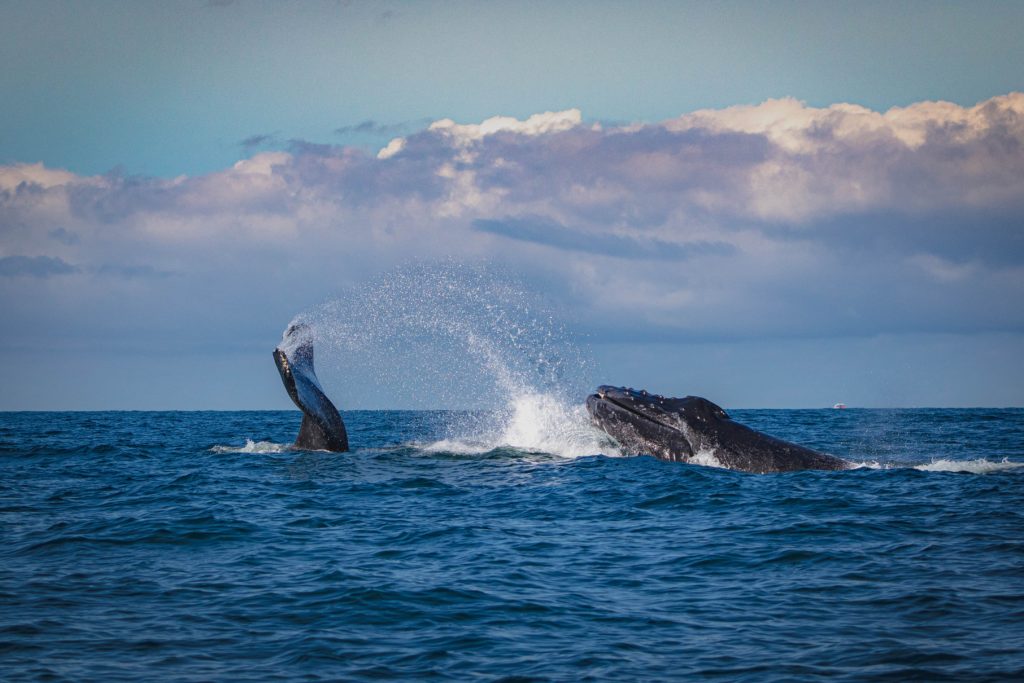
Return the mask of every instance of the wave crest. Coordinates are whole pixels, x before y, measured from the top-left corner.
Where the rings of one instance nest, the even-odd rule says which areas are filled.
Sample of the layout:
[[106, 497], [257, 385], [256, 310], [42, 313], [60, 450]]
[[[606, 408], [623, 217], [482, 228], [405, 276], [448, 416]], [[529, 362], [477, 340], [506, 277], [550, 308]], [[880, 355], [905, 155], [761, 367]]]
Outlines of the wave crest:
[[983, 459], [961, 461], [959, 460], [941, 459], [913, 467], [919, 471], [942, 472], [960, 472], [980, 474], [1009, 470], [1024, 467], [1024, 463], [1010, 461], [1006, 459], [999, 461], [991, 461]]
[[938, 459], [927, 463], [915, 465], [907, 463], [886, 463], [875, 461], [851, 462], [850, 469], [875, 469], [879, 470], [902, 469], [914, 469], [920, 471], [983, 474], [1011, 470], [1024, 467], [1024, 463], [1011, 461], [1007, 459], [1000, 461], [991, 461], [984, 458], [970, 460]]
[[247, 438], [244, 446], [219, 445], [213, 446], [210, 450], [215, 453], [248, 453], [269, 454], [286, 452], [292, 448], [292, 444], [282, 444], [266, 441], [254, 441]]

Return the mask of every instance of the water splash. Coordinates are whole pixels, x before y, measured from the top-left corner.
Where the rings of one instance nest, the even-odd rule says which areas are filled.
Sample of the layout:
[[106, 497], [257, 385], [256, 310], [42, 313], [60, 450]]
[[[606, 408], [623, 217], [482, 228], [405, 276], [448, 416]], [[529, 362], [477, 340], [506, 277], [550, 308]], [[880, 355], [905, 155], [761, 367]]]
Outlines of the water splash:
[[457, 419], [447, 426], [445, 437], [427, 447], [434, 451], [481, 452], [503, 447], [575, 457], [614, 450], [606, 436], [591, 427], [581, 400], [591, 385], [589, 359], [561, 321], [568, 316], [555, 310], [537, 293], [500, 268], [447, 262], [439, 264], [416, 264], [403, 267], [298, 316], [291, 322], [309, 324], [317, 351], [317, 367], [322, 381], [341, 407], [385, 407], [485, 409], [483, 413]]
[[268, 454], [282, 453], [286, 452], [292, 448], [292, 444], [281, 444], [264, 441], [254, 441], [247, 438], [244, 446], [219, 445], [214, 446], [210, 449], [212, 452], [220, 454], [231, 453], [245, 453]]
[[936, 460], [930, 463], [919, 465], [913, 468], [921, 471], [940, 472], [950, 472], [984, 474], [1024, 467], [1024, 463], [1006, 460], [1000, 461], [992, 461], [983, 459], [961, 461], [946, 459]]
[[713, 449], [702, 448], [693, 454], [688, 462], [692, 464], [721, 469], [730, 469], [719, 460], [715, 454]]
[[850, 462], [850, 469], [866, 469], [885, 470], [914, 469], [919, 471], [982, 474], [1011, 470], [1024, 467], [1024, 463], [1007, 460], [995, 461], [984, 458], [968, 460], [943, 459], [931, 460], [931, 462], [915, 465], [899, 462], [886, 462], [874, 461]]
[[504, 409], [492, 414], [485, 420], [469, 420], [449, 425], [447, 437], [420, 447], [428, 453], [445, 452], [463, 454], [480, 454], [503, 448], [509, 448], [528, 453], [543, 453], [566, 458], [573, 458], [598, 454], [621, 456], [620, 448], [605, 434], [592, 425], [585, 408], [579, 404], [570, 405], [564, 400], [548, 394], [527, 393], [518, 396]]

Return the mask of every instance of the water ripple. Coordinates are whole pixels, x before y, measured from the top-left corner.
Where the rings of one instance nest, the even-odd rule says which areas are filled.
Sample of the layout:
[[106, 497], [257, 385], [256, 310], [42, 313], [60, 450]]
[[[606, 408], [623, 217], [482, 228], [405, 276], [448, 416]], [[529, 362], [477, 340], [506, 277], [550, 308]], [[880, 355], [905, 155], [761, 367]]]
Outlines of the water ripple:
[[792, 440], [819, 445], [855, 461], [879, 460], [885, 468], [759, 476], [639, 458], [542, 452], [494, 443], [446, 452], [443, 419], [419, 413], [361, 413], [350, 415], [360, 448], [346, 455], [292, 451], [296, 413], [122, 413], [6, 414], [0, 416], [0, 654], [5, 680], [447, 680], [659, 680], [703, 677], [730, 680], [1011, 680], [1024, 678], [1024, 540], [1024, 411], [817, 411], [737, 411], [743, 420]]

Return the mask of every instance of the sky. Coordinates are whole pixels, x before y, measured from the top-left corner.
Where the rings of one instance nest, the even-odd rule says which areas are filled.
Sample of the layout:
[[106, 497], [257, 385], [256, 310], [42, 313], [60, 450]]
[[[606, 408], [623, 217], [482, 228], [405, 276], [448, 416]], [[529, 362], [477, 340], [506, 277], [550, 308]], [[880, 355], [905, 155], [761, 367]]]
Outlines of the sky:
[[[425, 262], [461, 263], [492, 269], [532, 290], [587, 351], [586, 381], [641, 386], [670, 395], [701, 394], [726, 407], [913, 406], [1024, 406], [1024, 159], [1024, 4], [1013, 2], [700, 2], [252, 2], [0, 1], [0, 349], [0, 410], [290, 408], [269, 354], [294, 315]], [[364, 372], [322, 378], [341, 408], [438, 407], [439, 394], [403, 391]]]

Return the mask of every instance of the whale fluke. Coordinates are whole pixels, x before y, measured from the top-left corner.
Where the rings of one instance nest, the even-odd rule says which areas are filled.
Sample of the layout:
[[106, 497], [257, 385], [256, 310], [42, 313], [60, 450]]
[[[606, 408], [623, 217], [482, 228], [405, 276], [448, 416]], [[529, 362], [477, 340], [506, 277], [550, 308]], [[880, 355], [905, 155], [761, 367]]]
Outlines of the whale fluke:
[[309, 327], [300, 323], [289, 326], [280, 345], [272, 353], [287, 393], [304, 415], [294, 447], [305, 450], [323, 450], [342, 452], [349, 450], [346, 428], [340, 414], [324, 392], [315, 374], [313, 360], [313, 345]]

